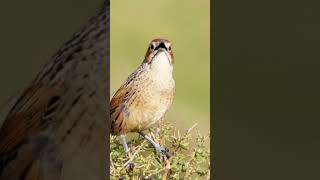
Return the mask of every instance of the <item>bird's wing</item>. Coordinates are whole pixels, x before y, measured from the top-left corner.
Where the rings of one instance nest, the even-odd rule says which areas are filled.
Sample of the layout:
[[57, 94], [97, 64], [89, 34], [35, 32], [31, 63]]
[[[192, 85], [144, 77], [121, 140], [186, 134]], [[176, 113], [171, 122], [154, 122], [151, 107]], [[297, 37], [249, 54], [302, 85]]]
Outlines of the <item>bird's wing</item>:
[[113, 96], [110, 103], [110, 110], [111, 128], [111, 133], [114, 134], [119, 134], [121, 130], [120, 122], [124, 121], [123, 120], [123, 114], [121, 110], [120, 109], [121, 106], [124, 105], [125, 101], [125, 94], [127, 94], [129, 93], [128, 89], [124, 88], [120, 88]]
[[121, 126], [124, 120], [124, 114], [127, 107], [126, 106], [126, 102], [130, 96], [131, 96], [133, 91], [130, 91], [130, 88], [123, 86], [121, 86], [121, 87], [114, 95], [111, 100], [110, 105], [110, 109], [111, 127], [111, 133], [113, 134], [117, 134], [121, 133], [122, 129], [122, 126]]
[[[23, 94], [9, 113], [0, 130], [0, 179], [6, 179], [6, 177], [10, 177], [10, 179], [18, 175], [26, 177], [22, 179], [28, 179], [29, 176], [34, 176], [37, 169], [42, 167], [36, 167], [41, 159], [40, 156], [42, 152], [48, 144], [49, 140], [45, 137], [41, 137], [42, 141], [39, 141], [40, 136], [39, 135], [42, 130], [47, 126], [48, 122], [45, 116], [49, 116], [53, 112], [56, 107], [62, 92], [62, 88], [44, 86], [40, 84], [36, 84], [25, 90]], [[14, 169], [11, 167], [20, 167]], [[13, 165], [15, 164], [19, 164], [19, 166]], [[38, 177], [33, 179], [39, 179]]]

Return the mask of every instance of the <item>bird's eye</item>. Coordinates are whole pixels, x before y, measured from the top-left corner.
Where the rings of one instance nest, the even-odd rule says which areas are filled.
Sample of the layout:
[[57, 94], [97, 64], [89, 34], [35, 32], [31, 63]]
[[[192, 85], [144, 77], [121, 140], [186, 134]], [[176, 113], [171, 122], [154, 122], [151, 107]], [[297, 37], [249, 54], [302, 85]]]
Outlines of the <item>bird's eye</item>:
[[169, 49], [170, 52], [171, 50], [171, 46], [170, 45], [168, 49]]
[[154, 49], [154, 45], [152, 43], [150, 46], [151, 51], [152, 50]]

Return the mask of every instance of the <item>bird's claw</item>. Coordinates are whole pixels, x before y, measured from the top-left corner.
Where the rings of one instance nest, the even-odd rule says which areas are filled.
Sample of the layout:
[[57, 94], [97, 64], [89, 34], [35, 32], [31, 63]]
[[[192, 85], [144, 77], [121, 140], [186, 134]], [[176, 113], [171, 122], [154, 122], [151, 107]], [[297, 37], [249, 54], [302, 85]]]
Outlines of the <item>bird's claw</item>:
[[128, 172], [133, 171], [135, 165], [133, 164], [135, 163], [129, 162], [128, 163], [126, 166], [126, 168]]
[[126, 154], [126, 157], [124, 161], [125, 167], [126, 168], [128, 172], [133, 171], [134, 167], [135, 166], [133, 162], [132, 163], [130, 158], [131, 156], [128, 151]]
[[168, 160], [171, 156], [171, 155], [168, 149], [166, 148], [164, 148], [160, 146], [160, 147], [156, 149], [157, 152], [160, 156], [160, 160], [163, 161]]

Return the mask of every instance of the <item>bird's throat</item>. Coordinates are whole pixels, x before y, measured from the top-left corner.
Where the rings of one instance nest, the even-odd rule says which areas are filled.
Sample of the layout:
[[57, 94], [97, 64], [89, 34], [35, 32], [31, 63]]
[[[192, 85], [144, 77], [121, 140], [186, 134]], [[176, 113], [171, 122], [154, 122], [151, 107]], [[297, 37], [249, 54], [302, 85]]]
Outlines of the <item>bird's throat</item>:
[[152, 61], [151, 66], [151, 70], [153, 73], [165, 76], [169, 76], [172, 77], [172, 75], [173, 67], [168, 56], [165, 52], [161, 52], [156, 55], [155, 56]]

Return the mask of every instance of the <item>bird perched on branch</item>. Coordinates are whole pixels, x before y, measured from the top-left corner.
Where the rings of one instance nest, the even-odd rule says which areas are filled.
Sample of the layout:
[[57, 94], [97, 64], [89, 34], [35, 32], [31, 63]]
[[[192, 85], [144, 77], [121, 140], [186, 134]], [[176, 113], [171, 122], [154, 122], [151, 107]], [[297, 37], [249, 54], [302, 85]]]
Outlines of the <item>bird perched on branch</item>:
[[107, 175], [106, 164], [107, 155], [106, 138], [107, 130], [106, 121], [109, 117], [106, 113], [109, 90], [108, 74], [109, 54], [109, 0], [105, 0], [97, 14], [90, 19], [83, 28], [71, 37], [48, 62], [24, 91], [8, 114], [0, 130], [0, 180], [7, 180], [89, 180], [97, 180], [106, 179]]
[[131, 132], [137, 132], [152, 144], [157, 153], [168, 158], [169, 154], [166, 149], [162, 147], [150, 137], [145, 135], [142, 131], [146, 130], [156, 123], [160, 121], [168, 110], [171, 105], [174, 98], [175, 90], [175, 82], [173, 78], [173, 63], [174, 59], [171, 44], [171, 42], [165, 39], [153, 39], [149, 45], [144, 59], [142, 63], [127, 79], [116, 92], [113, 96], [110, 103], [111, 129], [112, 134], [116, 135], [120, 135], [121, 141], [124, 147], [125, 152], [128, 153], [129, 151], [124, 134]]

